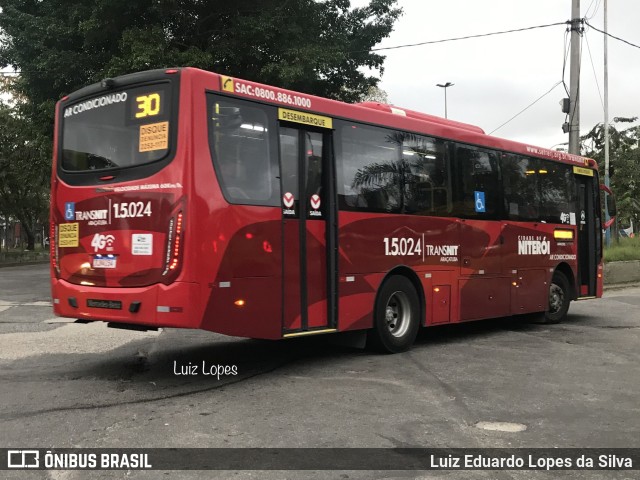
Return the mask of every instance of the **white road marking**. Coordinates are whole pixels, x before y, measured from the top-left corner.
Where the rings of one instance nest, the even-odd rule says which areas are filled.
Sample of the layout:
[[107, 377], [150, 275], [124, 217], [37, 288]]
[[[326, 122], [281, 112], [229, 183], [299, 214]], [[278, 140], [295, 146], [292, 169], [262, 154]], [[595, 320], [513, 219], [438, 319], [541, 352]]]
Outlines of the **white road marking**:
[[102, 353], [115, 349], [128, 343], [134, 341], [155, 338], [159, 336], [161, 332], [137, 332], [119, 329], [108, 328], [104, 322], [95, 322], [87, 324], [80, 324], [70, 323], [54, 330], [45, 332], [11, 333], [0, 335], [0, 360], [16, 360], [29, 357], [50, 354], [79, 354]]
[[25, 306], [34, 306], [51, 307], [52, 303], [49, 301], [45, 301], [23, 302], [17, 302], [0, 300], [0, 307]]
[[515, 433], [525, 431], [527, 428], [527, 426], [523, 424], [507, 422], [478, 422], [475, 426], [480, 429], [494, 431], [506, 432]]
[[51, 307], [52, 305], [53, 304], [49, 301], [34, 301], [36, 302], [31, 302], [23, 303], [19, 304], [22, 306], [40, 306]]
[[55, 318], [48, 319], [43, 321], [43, 323], [48, 324], [64, 324], [75, 323], [76, 319], [72, 318], [54, 317]]

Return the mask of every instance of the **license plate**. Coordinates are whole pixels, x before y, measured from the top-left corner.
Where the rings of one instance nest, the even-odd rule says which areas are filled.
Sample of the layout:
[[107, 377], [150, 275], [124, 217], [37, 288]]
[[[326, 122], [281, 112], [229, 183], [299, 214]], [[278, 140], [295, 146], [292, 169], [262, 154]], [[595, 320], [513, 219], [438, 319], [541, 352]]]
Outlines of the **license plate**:
[[114, 300], [107, 300], [87, 299], [86, 303], [88, 307], [96, 308], [109, 309], [122, 310], [122, 302]]
[[116, 268], [116, 258], [94, 258], [93, 261], [93, 268], [112, 269]]

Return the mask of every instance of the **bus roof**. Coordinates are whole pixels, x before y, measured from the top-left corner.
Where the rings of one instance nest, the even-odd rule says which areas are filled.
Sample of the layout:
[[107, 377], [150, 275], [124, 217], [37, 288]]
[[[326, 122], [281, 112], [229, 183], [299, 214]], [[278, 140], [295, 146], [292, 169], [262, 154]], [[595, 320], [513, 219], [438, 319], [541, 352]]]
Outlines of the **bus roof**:
[[224, 93], [264, 103], [268, 103], [295, 110], [327, 115], [338, 118], [404, 130], [419, 134], [428, 135], [483, 147], [491, 148], [517, 154], [532, 156], [589, 168], [598, 169], [595, 160], [559, 151], [548, 149], [488, 135], [480, 127], [391, 105], [374, 102], [365, 102], [352, 104], [289, 90], [192, 68], [183, 68], [182, 71], [188, 74], [213, 76], [219, 79], [215, 89]]
[[465, 129], [476, 133], [485, 134], [484, 130], [474, 125], [447, 119], [436, 116], [399, 107], [392, 105], [375, 102], [362, 102], [357, 104], [358, 105], [373, 109], [417, 119], [438, 124], [451, 126], [462, 129]]

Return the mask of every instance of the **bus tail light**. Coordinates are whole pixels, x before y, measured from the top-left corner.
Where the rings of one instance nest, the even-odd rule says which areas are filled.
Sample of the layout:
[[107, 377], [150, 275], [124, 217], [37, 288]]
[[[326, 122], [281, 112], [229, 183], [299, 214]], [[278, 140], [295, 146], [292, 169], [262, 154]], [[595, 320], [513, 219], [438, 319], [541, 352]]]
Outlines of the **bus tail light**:
[[179, 260], [181, 251], [183, 227], [183, 213], [182, 211], [177, 214], [177, 216], [171, 219], [169, 223], [167, 247], [167, 252], [165, 264], [165, 269], [162, 275], [165, 275], [177, 269], [179, 265]]

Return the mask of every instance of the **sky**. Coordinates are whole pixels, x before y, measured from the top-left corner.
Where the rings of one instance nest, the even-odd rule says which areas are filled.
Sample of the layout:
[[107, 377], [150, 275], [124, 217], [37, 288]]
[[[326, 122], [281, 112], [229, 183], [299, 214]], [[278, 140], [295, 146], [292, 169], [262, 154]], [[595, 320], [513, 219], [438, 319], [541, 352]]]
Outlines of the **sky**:
[[[388, 94], [390, 104], [444, 117], [444, 90], [435, 85], [450, 82], [456, 84], [447, 89], [448, 118], [479, 126], [488, 134], [547, 92], [563, 78], [564, 47], [566, 26], [561, 25], [527, 31], [474, 39], [382, 51], [386, 58], [380, 87]], [[567, 21], [571, 18], [571, 0], [397, 0], [404, 13], [395, 24], [394, 31], [375, 48], [386, 47], [488, 33]], [[531, 107], [492, 135], [547, 148], [568, 141], [568, 136], [561, 131], [566, 116], [561, 111], [560, 100], [568, 95], [561, 84]], [[609, 37], [609, 118], [640, 116], [640, 50]], [[582, 135], [604, 119], [604, 66], [604, 35], [587, 27], [582, 43], [580, 118]], [[640, 46], [640, 31], [636, 28], [640, 15], [640, 0], [608, 0], [608, 32]], [[581, 0], [581, 17], [587, 17], [593, 26], [604, 30], [604, 0]], [[564, 79], [568, 90], [570, 69], [568, 59]], [[367, 5], [368, 0], [352, 0], [352, 7]]]
[[[387, 92], [390, 104], [444, 117], [444, 90], [435, 85], [450, 82], [455, 85], [447, 89], [448, 118], [479, 126], [490, 133], [547, 92], [563, 78], [563, 69], [566, 25], [494, 36], [382, 51], [386, 58], [380, 87]], [[397, 0], [404, 12], [390, 35], [376, 47], [386, 47], [522, 28], [567, 21], [571, 16], [571, 0]], [[561, 133], [565, 117], [558, 102], [568, 95], [561, 83], [526, 111], [492, 134], [498, 136], [542, 147], [551, 148], [568, 141], [568, 135]], [[640, 50], [609, 37], [609, 118], [640, 116]], [[596, 124], [604, 120], [603, 34], [587, 27], [582, 43], [581, 80], [581, 134], [585, 134]], [[640, 17], [640, 0], [608, 0], [608, 32], [640, 46], [640, 31], [635, 28]], [[581, 17], [588, 17], [590, 23], [602, 30], [604, 26], [604, 0], [581, 0]], [[352, 7], [367, 5], [370, 0], [352, 0]], [[568, 89], [569, 83], [569, 65], [567, 61], [564, 78]]]

